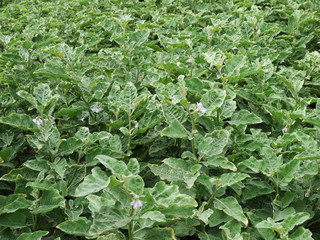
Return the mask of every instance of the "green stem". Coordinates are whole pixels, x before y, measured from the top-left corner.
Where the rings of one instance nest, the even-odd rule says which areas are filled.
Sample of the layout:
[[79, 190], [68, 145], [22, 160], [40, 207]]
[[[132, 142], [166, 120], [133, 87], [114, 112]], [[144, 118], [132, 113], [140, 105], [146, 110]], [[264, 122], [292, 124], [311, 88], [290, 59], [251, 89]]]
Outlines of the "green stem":
[[75, 169], [77, 170], [75, 170], [71, 179], [68, 183], [67, 186], [67, 188], [69, 188], [74, 180], [76, 175], [78, 171], [78, 168]]
[[[134, 238], [134, 222], [135, 221], [131, 220], [128, 226], [128, 230], [129, 240], [133, 240]], [[134, 215], [135, 211], [134, 207], [132, 205], [130, 212], [130, 217], [132, 217]], [[129, 198], [131, 198], [130, 194], [128, 193], [126, 189], [125, 189], [127, 194], [129, 195]]]
[[87, 107], [89, 114], [93, 120], [94, 118], [94, 116], [92, 111], [89, 105], [89, 104], [84, 97], [83, 93], [81, 89], [78, 85], [79, 84], [75, 84], [78, 91], [80, 95], [80, 97]]
[[191, 112], [190, 112], [189, 108], [185, 106], [185, 108], [187, 111], [191, 119], [192, 125], [191, 139], [192, 149], [194, 156], [196, 156], [195, 145], [194, 141], [194, 137], [195, 125], [196, 123]]
[[37, 230], [38, 220], [38, 214], [34, 214], [36, 215], [33, 215], [33, 219], [34, 221], [32, 226], [32, 230], [35, 231]]
[[220, 126], [220, 109], [218, 109], [217, 112], [217, 116], [216, 121], [217, 129], [221, 129]]
[[263, 94], [264, 102], [267, 102], [267, 98], [263, 89], [263, 86], [259, 75], [257, 75], [259, 86], [261, 93]]
[[190, 71], [189, 78], [191, 78], [193, 74], [194, 63], [191, 63], [191, 67]]
[[204, 208], [204, 211], [208, 209], [213, 202], [215, 198], [216, 194], [219, 189], [217, 186], [216, 189], [214, 193], [212, 195], [208, 201], [208, 202]]
[[128, 228], [129, 240], [133, 240], [134, 238], [133, 239], [134, 235], [133, 230], [134, 230], [133, 226], [133, 222], [132, 220], [129, 224]]
[[276, 199], [279, 195], [279, 189], [278, 185], [272, 176], [271, 179], [276, 188], [276, 194], [277, 192]]
[[131, 132], [131, 124], [132, 126], [131, 119], [131, 110], [129, 110], [129, 115], [128, 113], [129, 121], [129, 138], [127, 150], [127, 155], [129, 154], [131, 146], [132, 135]]

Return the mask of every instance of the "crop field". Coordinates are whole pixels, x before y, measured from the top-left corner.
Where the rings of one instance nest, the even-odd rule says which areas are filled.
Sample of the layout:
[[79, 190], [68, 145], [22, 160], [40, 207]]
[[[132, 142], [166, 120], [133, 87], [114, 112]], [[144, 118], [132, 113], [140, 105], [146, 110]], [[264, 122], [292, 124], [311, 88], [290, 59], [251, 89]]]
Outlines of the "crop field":
[[54, 0], [0, 0], [0, 240], [12, 240], [224, 240], [320, 240], [320, 0]]

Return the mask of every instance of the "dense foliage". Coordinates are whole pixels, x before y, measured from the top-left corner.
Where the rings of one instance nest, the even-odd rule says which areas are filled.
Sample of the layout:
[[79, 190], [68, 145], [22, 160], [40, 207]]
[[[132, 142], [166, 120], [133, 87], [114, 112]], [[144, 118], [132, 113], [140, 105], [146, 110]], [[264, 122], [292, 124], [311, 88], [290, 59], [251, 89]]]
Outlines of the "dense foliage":
[[218, 240], [263, 239], [299, 240], [320, 239], [320, 180], [319, 176], [320, 140], [320, 0], [156, 0], [136, 1], [132, 0], [14, 1], [2, 0], [0, 10], [0, 228], [0, 239], [85, 239], [144, 240], [183, 239]]

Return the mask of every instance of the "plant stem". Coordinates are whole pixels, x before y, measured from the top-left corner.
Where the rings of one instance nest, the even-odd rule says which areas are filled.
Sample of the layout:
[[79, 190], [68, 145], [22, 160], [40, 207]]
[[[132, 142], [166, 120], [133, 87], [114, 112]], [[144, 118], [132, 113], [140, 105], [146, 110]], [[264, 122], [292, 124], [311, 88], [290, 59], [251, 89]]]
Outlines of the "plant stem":
[[[134, 238], [134, 222], [135, 221], [131, 220], [128, 226], [128, 230], [129, 240], [133, 240]], [[132, 217], [134, 215], [135, 211], [134, 207], [132, 205], [130, 212], [130, 217]], [[129, 192], [128, 194], [127, 189], [125, 189], [126, 193], [130, 196], [128, 197], [131, 198]]]
[[129, 240], [133, 240], [134, 239], [133, 236], [134, 235], [133, 232], [134, 228], [133, 227], [133, 222], [132, 220], [129, 224], [128, 228]]
[[194, 156], [196, 156], [195, 145], [194, 141], [194, 137], [195, 125], [196, 123], [191, 112], [190, 112], [189, 108], [185, 106], [185, 108], [187, 111], [191, 119], [192, 125], [191, 139], [192, 149]]
[[190, 68], [189, 78], [191, 78], [193, 74], [194, 63], [191, 63], [191, 70]]
[[131, 110], [129, 110], [129, 115], [128, 113], [129, 121], [129, 138], [127, 150], [127, 155], [129, 154], [130, 150], [132, 137], [131, 130], [131, 123], [132, 125], [131, 120]]
[[36, 215], [33, 215], [33, 221], [34, 221], [32, 226], [32, 230], [35, 231], [37, 230], [38, 220], [38, 214], [34, 214]]
[[215, 198], [216, 194], [219, 189], [217, 186], [215, 191], [210, 198], [207, 203], [205, 207], [204, 206], [204, 211], [208, 209], [209, 207], [213, 202]]
[[78, 171], [78, 168], [76, 168], [70, 181], [68, 182], [67, 187], [68, 189], [70, 187], [72, 183], [75, 178], [76, 175]]

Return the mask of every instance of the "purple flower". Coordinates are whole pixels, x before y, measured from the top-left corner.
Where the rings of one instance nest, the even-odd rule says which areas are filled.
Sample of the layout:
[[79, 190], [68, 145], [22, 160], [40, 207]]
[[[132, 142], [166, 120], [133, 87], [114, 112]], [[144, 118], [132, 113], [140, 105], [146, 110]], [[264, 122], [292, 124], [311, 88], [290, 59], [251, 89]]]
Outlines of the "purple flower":
[[189, 63], [193, 63], [194, 60], [191, 58], [190, 58], [185, 62]]
[[208, 109], [204, 108], [205, 107], [201, 104], [203, 103], [197, 103], [197, 111], [201, 112], [203, 115], [207, 110]]
[[144, 203], [145, 205], [145, 202], [138, 200], [140, 199], [136, 199], [134, 200], [129, 204], [131, 205], [135, 208], [133, 209], [136, 209], [143, 206]]
[[94, 107], [93, 109], [92, 107], [92, 112], [97, 113], [101, 112], [103, 109], [102, 108], [98, 108]]
[[284, 133], [287, 133], [288, 132], [288, 128], [286, 127], [282, 129], [283, 134]]
[[257, 31], [258, 36], [261, 32], [261, 30], [259, 28]]
[[32, 120], [35, 124], [40, 125], [44, 124], [43, 123], [43, 121], [38, 117]]
[[237, 48], [238, 47], [233, 47], [232, 50], [236, 50]]

